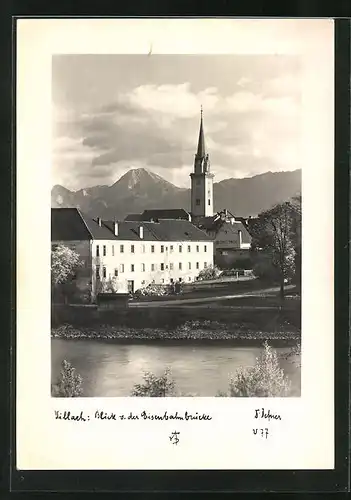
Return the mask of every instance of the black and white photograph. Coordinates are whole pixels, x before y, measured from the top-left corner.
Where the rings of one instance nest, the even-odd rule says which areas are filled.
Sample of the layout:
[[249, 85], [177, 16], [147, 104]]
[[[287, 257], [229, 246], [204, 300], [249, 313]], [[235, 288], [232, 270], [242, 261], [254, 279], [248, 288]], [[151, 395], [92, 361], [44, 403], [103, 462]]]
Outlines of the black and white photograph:
[[52, 255], [52, 396], [65, 397], [151, 396], [292, 397], [300, 397], [301, 295], [301, 159], [299, 153], [301, 133], [300, 58], [293, 55], [153, 55], [151, 45], [148, 55], [53, 55], [52, 60], [52, 196], [51, 223]]
[[333, 469], [334, 463], [334, 24], [328, 19], [128, 19], [21, 19], [17, 24], [16, 163], [17, 312], [16, 321], [16, 410], [17, 468], [21, 470], [89, 471], [128, 470], [281, 470]]

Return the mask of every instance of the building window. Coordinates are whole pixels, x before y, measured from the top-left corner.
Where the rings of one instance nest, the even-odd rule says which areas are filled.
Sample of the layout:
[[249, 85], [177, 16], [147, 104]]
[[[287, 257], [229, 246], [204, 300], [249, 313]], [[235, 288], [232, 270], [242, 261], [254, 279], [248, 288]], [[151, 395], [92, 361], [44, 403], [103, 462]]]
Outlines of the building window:
[[151, 264], [151, 271], [155, 271], [155, 264]]
[[165, 280], [162, 278], [161, 281], [162, 285], [163, 284]]
[[182, 264], [183, 263], [179, 262], [179, 270], [182, 270]]
[[142, 247], [142, 253], [145, 253], [145, 244], [143, 244]]
[[124, 273], [124, 264], [120, 264], [120, 272], [123, 273]]
[[196, 252], [199, 252], [199, 245], [197, 245], [196, 248]]
[[96, 247], [96, 256], [99, 257], [100, 255], [100, 249], [98, 244]]
[[191, 253], [191, 247], [189, 244], [187, 248], [189, 253], [190, 251]]
[[207, 252], [207, 247], [208, 246], [204, 245], [204, 252]]
[[131, 245], [131, 253], [134, 253], [135, 251], [135, 246], [133, 245]]
[[174, 266], [173, 263], [170, 263], [169, 266], [170, 270], [173, 270]]
[[179, 253], [182, 253], [182, 247], [183, 246], [179, 245]]
[[143, 263], [142, 262], [141, 267], [142, 272], [145, 272], [145, 264]]
[[114, 245], [112, 245], [112, 256], [116, 255], [114, 253]]
[[207, 268], [207, 262], [204, 262], [204, 268]]
[[100, 267], [98, 264], [96, 267], [96, 279], [99, 280], [100, 278]]
[[200, 204], [200, 199], [197, 198], [196, 201], [196, 205], [199, 206]]
[[192, 279], [193, 278], [189, 277], [188, 279], [189, 283]]
[[180, 282], [182, 282], [182, 278], [180, 276], [179, 281]]
[[170, 251], [172, 254], [173, 250], [173, 245], [170, 245]]
[[196, 269], [199, 269], [199, 262], [196, 262]]
[[103, 278], [106, 278], [106, 267], [103, 267]]
[[134, 264], [131, 264], [131, 272], [134, 272]]
[[191, 262], [189, 262], [188, 265], [188, 269], [191, 270]]
[[211, 201], [212, 200], [208, 199], [208, 205], [211, 205]]
[[160, 266], [161, 271], [164, 271], [164, 263], [161, 263]]
[[146, 281], [144, 280], [142, 280], [141, 283], [143, 285], [145, 285]]
[[118, 269], [115, 269], [114, 272], [114, 276], [117, 277], [118, 275]]
[[103, 245], [103, 256], [106, 256], [106, 245]]
[[174, 281], [173, 278], [171, 278], [170, 281], [171, 285]]
[[161, 245], [161, 253], [164, 253], [164, 245]]
[[151, 253], [154, 253], [155, 251], [155, 246], [153, 245], [151, 245]]
[[124, 245], [120, 245], [120, 253], [124, 253]]

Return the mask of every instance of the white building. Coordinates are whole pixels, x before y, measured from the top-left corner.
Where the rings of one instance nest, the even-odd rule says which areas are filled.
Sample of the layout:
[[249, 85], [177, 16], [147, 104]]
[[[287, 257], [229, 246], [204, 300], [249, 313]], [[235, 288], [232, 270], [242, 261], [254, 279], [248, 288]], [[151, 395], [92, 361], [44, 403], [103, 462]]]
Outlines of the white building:
[[185, 282], [194, 281], [201, 270], [213, 264], [213, 241], [205, 232], [186, 220], [132, 221], [103, 221], [99, 218], [92, 219], [84, 215], [76, 208], [52, 208], [52, 245], [64, 244], [78, 252], [84, 264], [77, 274], [76, 282], [78, 287], [89, 292], [93, 301], [101, 283], [115, 277], [119, 292], [134, 291], [151, 283], [160, 284], [167, 284], [178, 281]]

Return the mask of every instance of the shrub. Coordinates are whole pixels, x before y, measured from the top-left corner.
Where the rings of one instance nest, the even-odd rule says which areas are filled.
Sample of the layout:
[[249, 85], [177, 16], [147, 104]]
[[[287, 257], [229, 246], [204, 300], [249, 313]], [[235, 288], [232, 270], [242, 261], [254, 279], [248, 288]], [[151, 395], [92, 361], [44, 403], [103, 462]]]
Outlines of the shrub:
[[139, 289], [134, 292], [134, 296], [135, 298], [146, 297], [150, 297], [154, 296], [161, 297], [166, 295], [170, 295], [171, 289], [170, 285], [156, 284], [150, 284], [146, 286]]
[[117, 293], [119, 288], [118, 283], [116, 277], [110, 277], [110, 278], [103, 280], [98, 283], [97, 290], [98, 293]]
[[80, 374], [76, 373], [76, 370], [68, 361], [64, 360], [62, 362], [62, 368], [59, 379], [56, 383], [52, 385], [52, 397], [77, 397], [82, 396], [83, 392], [82, 385], [82, 378]]
[[159, 377], [154, 374], [150, 372], [145, 372], [143, 378], [144, 380], [144, 384], [135, 384], [131, 393], [131, 396], [142, 397], [161, 397], [172, 396], [174, 392], [175, 383], [171, 377], [170, 369], [166, 369], [162, 376]]
[[226, 392], [219, 390], [216, 395], [216, 397], [228, 397], [228, 394]]
[[[301, 368], [301, 345], [302, 344], [298, 343], [297, 344], [292, 347], [291, 347], [289, 351], [281, 354], [281, 357], [286, 360], [290, 361], [297, 366]], [[299, 358], [296, 360], [292, 360], [290, 359], [295, 357]]]
[[277, 352], [270, 347], [265, 341], [263, 353], [256, 359], [255, 367], [243, 368], [238, 369], [235, 377], [231, 379], [229, 387], [229, 397], [279, 397], [288, 396], [290, 392], [290, 382], [280, 367]]
[[199, 280], [209, 280], [216, 279], [220, 276], [221, 272], [221, 270], [216, 266], [209, 266], [209, 267], [202, 269], [199, 274], [197, 278]]

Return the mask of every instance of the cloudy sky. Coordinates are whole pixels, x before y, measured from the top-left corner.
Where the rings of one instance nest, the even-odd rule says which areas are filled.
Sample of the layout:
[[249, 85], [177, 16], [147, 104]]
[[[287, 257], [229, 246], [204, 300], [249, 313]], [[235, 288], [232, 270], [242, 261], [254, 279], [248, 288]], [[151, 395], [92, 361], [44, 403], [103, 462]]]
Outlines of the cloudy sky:
[[52, 184], [60, 184], [72, 190], [102, 184], [111, 184], [131, 168], [145, 167], [179, 186], [189, 187], [189, 177], [197, 144], [201, 103], [204, 111], [204, 124], [206, 143], [216, 181], [232, 177], [245, 177], [268, 171], [294, 170], [301, 167], [299, 155], [300, 127], [300, 61], [296, 56], [268, 55], [95, 55], [54, 55], [52, 63], [53, 137]]

